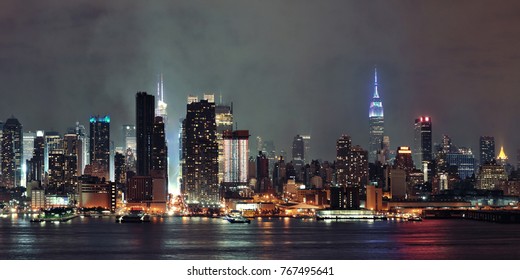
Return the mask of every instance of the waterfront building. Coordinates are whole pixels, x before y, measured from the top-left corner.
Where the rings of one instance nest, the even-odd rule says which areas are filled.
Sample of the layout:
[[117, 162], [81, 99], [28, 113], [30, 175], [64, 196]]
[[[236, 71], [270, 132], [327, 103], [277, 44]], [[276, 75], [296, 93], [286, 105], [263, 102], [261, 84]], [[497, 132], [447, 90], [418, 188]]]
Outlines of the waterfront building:
[[369, 162], [376, 162], [378, 153], [382, 148], [384, 132], [384, 115], [383, 104], [380, 97], [378, 92], [378, 88], [377, 69], [374, 69], [374, 90], [371, 103], [370, 102], [369, 113], [370, 136], [369, 145]]
[[227, 130], [223, 132], [223, 161], [224, 165], [223, 174], [224, 175], [223, 184], [226, 188], [237, 188], [246, 186], [248, 181], [248, 171], [249, 149], [248, 140], [250, 135], [248, 130], [237, 130], [235, 131]]
[[366, 196], [365, 209], [376, 211], [381, 211], [383, 208], [382, 203], [382, 199], [383, 195], [382, 188], [379, 188], [374, 185], [367, 185], [366, 188]]
[[194, 101], [194, 99], [188, 99], [186, 118], [185, 117], [183, 129], [185, 135], [185, 139], [183, 147], [183, 152], [184, 158], [182, 179], [183, 188], [188, 201], [192, 203], [205, 203], [214, 204], [219, 203], [218, 164], [218, 145], [216, 137], [215, 104], [213, 95], [204, 95], [205, 99], [198, 101]]

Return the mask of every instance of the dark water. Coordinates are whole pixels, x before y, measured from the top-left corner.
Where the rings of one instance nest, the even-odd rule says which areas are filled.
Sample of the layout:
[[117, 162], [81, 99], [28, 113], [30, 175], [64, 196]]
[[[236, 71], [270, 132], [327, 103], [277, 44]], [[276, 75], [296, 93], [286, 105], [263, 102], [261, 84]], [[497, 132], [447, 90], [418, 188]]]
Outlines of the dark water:
[[29, 223], [29, 216], [0, 218], [0, 259], [231, 259], [236, 260], [259, 259], [338, 259], [342, 260], [365, 259], [520, 259], [520, 225], [506, 225], [464, 220], [426, 220], [422, 222], [364, 221], [327, 222], [323, 221], [271, 218], [256, 219], [250, 224], [231, 224], [221, 219], [168, 217], [148, 224], [117, 224], [114, 218], [79, 218], [63, 223]]

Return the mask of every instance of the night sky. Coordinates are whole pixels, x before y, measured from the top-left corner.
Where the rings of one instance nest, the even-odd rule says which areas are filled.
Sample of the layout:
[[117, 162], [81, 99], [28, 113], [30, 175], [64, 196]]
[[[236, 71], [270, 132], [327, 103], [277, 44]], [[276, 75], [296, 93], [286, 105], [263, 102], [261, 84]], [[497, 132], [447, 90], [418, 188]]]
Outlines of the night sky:
[[379, 90], [385, 109], [385, 133], [391, 137], [391, 147], [412, 145], [414, 119], [421, 114], [432, 116], [435, 142], [439, 142], [443, 134], [449, 134], [456, 145], [472, 147], [477, 154], [479, 135], [495, 136], [498, 148], [503, 144], [510, 159], [516, 158], [516, 151], [520, 146], [518, 111], [520, 102], [520, 1], [387, 1], [34, 1], [4, 1], [0, 2], [0, 82], [1, 88], [0, 119], [4, 121], [13, 114], [24, 126], [24, 131], [42, 129], [64, 132], [78, 121], [86, 125], [91, 114], [110, 114], [112, 118], [112, 138], [119, 144], [121, 124], [135, 123], [135, 92], [140, 91], [155, 93], [158, 73], [164, 73], [165, 100], [168, 104], [170, 151], [177, 150], [178, 119], [186, 114], [186, 95], [210, 92], [222, 95], [224, 102], [233, 102], [235, 119], [239, 129], [250, 129], [252, 153], [256, 153], [256, 135], [275, 142], [276, 148], [288, 150], [295, 134], [312, 134], [311, 158], [335, 159], [335, 143], [341, 134], [351, 134], [354, 143], [368, 149], [368, 108], [373, 89], [373, 68], [377, 65], [380, 85]]

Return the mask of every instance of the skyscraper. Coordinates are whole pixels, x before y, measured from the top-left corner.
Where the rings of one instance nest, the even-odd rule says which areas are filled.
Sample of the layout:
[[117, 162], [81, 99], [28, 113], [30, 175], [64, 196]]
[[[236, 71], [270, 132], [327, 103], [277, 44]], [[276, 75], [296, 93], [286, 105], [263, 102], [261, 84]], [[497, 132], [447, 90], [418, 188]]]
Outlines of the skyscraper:
[[225, 170], [224, 164], [225, 160], [224, 155], [224, 141], [223, 137], [224, 131], [233, 130], [233, 110], [232, 105], [217, 104], [215, 108], [216, 120], [216, 127], [217, 129], [216, 134], [218, 146], [218, 151], [219, 173], [219, 182], [223, 182], [224, 176], [224, 168]]
[[384, 130], [384, 114], [383, 105], [378, 92], [377, 69], [375, 69], [374, 74], [374, 91], [371, 103], [370, 102], [369, 113], [370, 136], [369, 145], [369, 162], [376, 162], [377, 158], [378, 151], [382, 149], [383, 138]]
[[412, 158], [412, 151], [408, 148], [410, 147], [398, 147], [397, 150], [396, 158], [394, 162], [394, 167], [399, 168], [405, 170], [409, 173], [410, 172], [414, 169], [414, 166]]
[[158, 116], [162, 117], [163, 123], [167, 124], [167, 103], [165, 103], [164, 98], [164, 91], [163, 76], [161, 73], [160, 78], [160, 79], [157, 84], [157, 105], [155, 111], [155, 115]]
[[152, 146], [151, 169], [154, 170], [160, 170], [165, 172], [164, 175], [168, 174], [167, 173], [167, 149], [165, 131], [165, 125], [161, 116], [157, 116], [154, 121], [152, 133]]
[[[337, 152], [336, 163], [336, 178], [337, 188], [331, 188], [331, 201], [332, 199], [332, 193], [334, 192], [335, 207], [351, 209], [358, 209], [360, 205], [359, 192], [360, 185], [368, 179], [366, 175], [364, 180], [363, 175], [368, 173], [368, 169], [367, 152], [356, 146], [353, 150], [350, 136], [346, 135], [342, 135], [337, 141], [336, 148]], [[337, 204], [338, 198], [343, 202]]]
[[183, 154], [184, 158], [183, 169], [183, 189], [189, 203], [219, 203], [218, 168], [218, 146], [216, 136], [215, 105], [214, 100], [209, 96], [205, 96], [206, 99], [199, 101], [195, 101], [192, 97], [187, 105], [187, 111], [183, 126], [184, 136]]
[[32, 132], [24, 132], [23, 135], [23, 152], [21, 164], [22, 164], [22, 170], [21, 185], [23, 186], [27, 186], [27, 172], [29, 168], [26, 163], [33, 157], [34, 145], [34, 141], [36, 137], [36, 133]]
[[302, 169], [305, 164], [305, 145], [303, 137], [299, 135], [296, 135], [293, 140], [292, 147], [293, 166], [294, 166], [296, 173], [296, 181], [301, 182], [303, 181], [303, 173]]
[[504, 166], [508, 164], [508, 157], [505, 153], [504, 151], [504, 147], [502, 145], [499, 154], [496, 159], [497, 164], [502, 165]]
[[352, 147], [350, 152], [349, 169], [348, 174], [351, 179], [352, 186], [360, 188], [364, 188], [364, 187], [368, 182], [368, 152], [360, 147], [361, 146], [357, 145]]
[[223, 146], [224, 168], [223, 172], [224, 176], [223, 181], [223, 185], [227, 187], [234, 188], [247, 185], [248, 173], [249, 145], [248, 147], [249, 131], [247, 130], [240, 130], [234, 131], [228, 130], [223, 132]]
[[350, 153], [352, 146], [352, 142], [350, 136], [346, 135], [342, 135], [337, 141], [336, 148], [337, 152], [336, 163], [336, 182], [338, 187], [343, 188], [351, 185], [348, 174], [349, 174], [349, 163]]
[[78, 159], [79, 151], [81, 151], [81, 143], [77, 134], [73, 133], [68, 134], [64, 135], [64, 161], [65, 165], [64, 170], [64, 176], [65, 182], [72, 184], [75, 177], [79, 177], [80, 175], [78, 172]]
[[107, 116], [92, 116], [90, 119], [90, 144], [89, 148], [90, 164], [94, 164], [103, 169], [106, 175], [105, 179], [109, 181], [110, 161], [110, 116], [106, 115]]
[[12, 117], [5, 122], [1, 140], [2, 151], [1, 149], [2, 157], [2, 173], [3, 185], [9, 188], [13, 188], [19, 186], [21, 182], [22, 170], [22, 165], [23, 141], [22, 126], [16, 118]]
[[493, 160], [495, 159], [495, 142], [494, 137], [490, 136], [481, 136], [480, 139], [480, 146], [479, 144], [480, 150], [480, 165], [484, 165], [485, 163], [489, 163]]
[[27, 182], [36, 181], [42, 182], [44, 176], [45, 170], [44, 172], [45, 164], [44, 162], [45, 158], [45, 146], [46, 146], [45, 142], [44, 133], [43, 131], [37, 131], [36, 136], [34, 140], [33, 151], [33, 156], [28, 162]]
[[415, 132], [414, 142], [413, 159], [416, 168], [421, 169], [424, 163], [432, 161], [432, 122], [430, 116], [421, 116], [415, 120], [414, 132]]
[[155, 116], [154, 117], [155, 99], [153, 95], [150, 95], [145, 92], [138, 92], [136, 95], [136, 121], [137, 159], [136, 167], [138, 176], [148, 176], [151, 168], [152, 138], [153, 127]]

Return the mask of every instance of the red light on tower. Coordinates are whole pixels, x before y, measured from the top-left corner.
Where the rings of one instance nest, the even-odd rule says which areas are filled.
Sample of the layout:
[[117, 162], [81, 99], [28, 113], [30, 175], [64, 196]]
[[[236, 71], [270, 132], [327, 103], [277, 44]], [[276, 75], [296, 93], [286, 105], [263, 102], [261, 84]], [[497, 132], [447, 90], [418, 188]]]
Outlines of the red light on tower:
[[420, 122], [423, 122], [423, 117], [420, 117]]
[[429, 119], [431, 118], [427, 117], [425, 119], [426, 122], [429, 122]]

